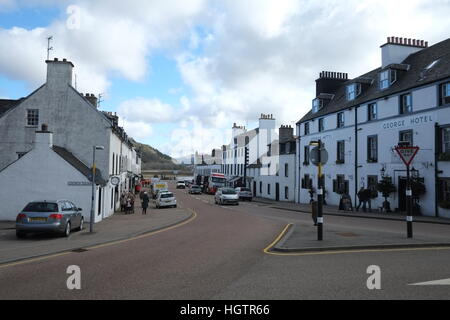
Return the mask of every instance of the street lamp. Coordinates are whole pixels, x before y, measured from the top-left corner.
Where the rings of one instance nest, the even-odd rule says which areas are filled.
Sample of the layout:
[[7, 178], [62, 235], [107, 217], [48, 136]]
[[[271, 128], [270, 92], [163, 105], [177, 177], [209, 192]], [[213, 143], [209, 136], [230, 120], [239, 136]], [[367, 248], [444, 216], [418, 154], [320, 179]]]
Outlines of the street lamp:
[[95, 151], [98, 150], [103, 150], [105, 149], [104, 146], [93, 146], [93, 156], [92, 175], [92, 193], [91, 204], [90, 223], [90, 233], [94, 232], [93, 231], [93, 226], [95, 217], [94, 216], [94, 209], [95, 189], [95, 180], [96, 172], [95, 155]]

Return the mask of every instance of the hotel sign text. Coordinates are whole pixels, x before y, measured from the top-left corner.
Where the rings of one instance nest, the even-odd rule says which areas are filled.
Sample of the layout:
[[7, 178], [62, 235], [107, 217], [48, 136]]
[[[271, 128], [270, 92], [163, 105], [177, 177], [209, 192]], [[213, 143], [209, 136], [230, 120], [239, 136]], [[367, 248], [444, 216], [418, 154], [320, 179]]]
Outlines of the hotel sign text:
[[384, 122], [383, 125], [383, 129], [386, 130], [395, 129], [414, 126], [418, 126], [426, 124], [430, 124], [434, 121], [432, 115], [419, 115], [417, 116], [413, 116], [406, 118]]

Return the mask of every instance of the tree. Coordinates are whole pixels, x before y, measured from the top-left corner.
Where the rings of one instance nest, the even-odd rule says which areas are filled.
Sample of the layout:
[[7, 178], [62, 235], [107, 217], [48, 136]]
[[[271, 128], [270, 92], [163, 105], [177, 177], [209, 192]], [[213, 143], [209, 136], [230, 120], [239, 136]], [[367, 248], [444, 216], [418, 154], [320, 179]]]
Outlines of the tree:
[[382, 179], [377, 185], [377, 191], [381, 193], [385, 200], [383, 203], [383, 208], [384, 208], [386, 212], [392, 212], [390, 208], [390, 204], [388, 200], [390, 194], [396, 192], [397, 190], [396, 186], [392, 183], [392, 178], [388, 176], [386, 176], [382, 178]]

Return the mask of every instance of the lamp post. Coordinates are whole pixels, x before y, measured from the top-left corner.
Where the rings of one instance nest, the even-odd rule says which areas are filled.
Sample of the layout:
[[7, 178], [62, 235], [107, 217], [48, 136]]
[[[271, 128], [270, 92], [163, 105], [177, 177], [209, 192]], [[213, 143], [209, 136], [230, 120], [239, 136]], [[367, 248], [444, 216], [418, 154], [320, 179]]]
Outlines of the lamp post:
[[90, 222], [90, 233], [94, 232], [93, 231], [94, 219], [95, 219], [94, 212], [95, 189], [95, 179], [96, 173], [95, 154], [96, 150], [104, 150], [104, 147], [102, 146], [93, 146], [93, 156], [92, 175], [92, 194], [91, 203]]

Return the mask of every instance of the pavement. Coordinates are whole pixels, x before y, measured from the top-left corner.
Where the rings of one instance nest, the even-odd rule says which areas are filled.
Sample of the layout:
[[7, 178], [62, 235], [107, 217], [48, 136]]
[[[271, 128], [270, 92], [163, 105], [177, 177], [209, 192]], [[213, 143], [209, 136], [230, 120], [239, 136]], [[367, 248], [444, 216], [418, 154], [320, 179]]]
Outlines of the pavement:
[[[290, 253], [303, 253], [331, 251], [349, 251], [356, 250], [418, 248], [435, 247], [450, 247], [450, 234], [447, 236], [428, 234], [426, 235], [422, 234], [414, 236], [412, 239], [408, 239], [405, 234], [389, 231], [372, 230], [365, 228], [346, 227], [345, 224], [327, 224], [326, 217], [324, 222], [323, 241], [318, 241], [317, 227], [313, 225], [311, 218], [311, 224], [303, 223], [290, 223], [280, 236], [278, 240], [269, 250], [269, 252]], [[405, 217], [399, 214], [393, 213], [371, 213], [340, 211], [336, 206], [324, 206], [324, 216], [333, 216], [370, 219], [400, 221], [405, 221]], [[288, 202], [277, 202], [267, 199], [257, 198], [253, 200], [264, 204], [272, 208], [296, 212], [311, 215], [311, 206], [307, 205]], [[450, 219], [427, 217], [414, 217], [415, 223], [436, 224], [446, 226], [450, 226]]]
[[156, 209], [151, 205], [147, 211], [147, 215], [142, 215], [139, 200], [136, 205], [135, 214], [126, 215], [118, 211], [112, 216], [94, 225], [94, 233], [89, 233], [89, 224], [85, 223], [84, 230], [80, 232], [73, 232], [67, 239], [52, 235], [29, 235], [23, 239], [16, 239], [15, 222], [0, 222], [0, 265], [39, 257], [61, 253], [94, 246], [128, 239], [167, 228], [181, 223], [189, 219], [194, 215], [192, 211], [187, 209]]

